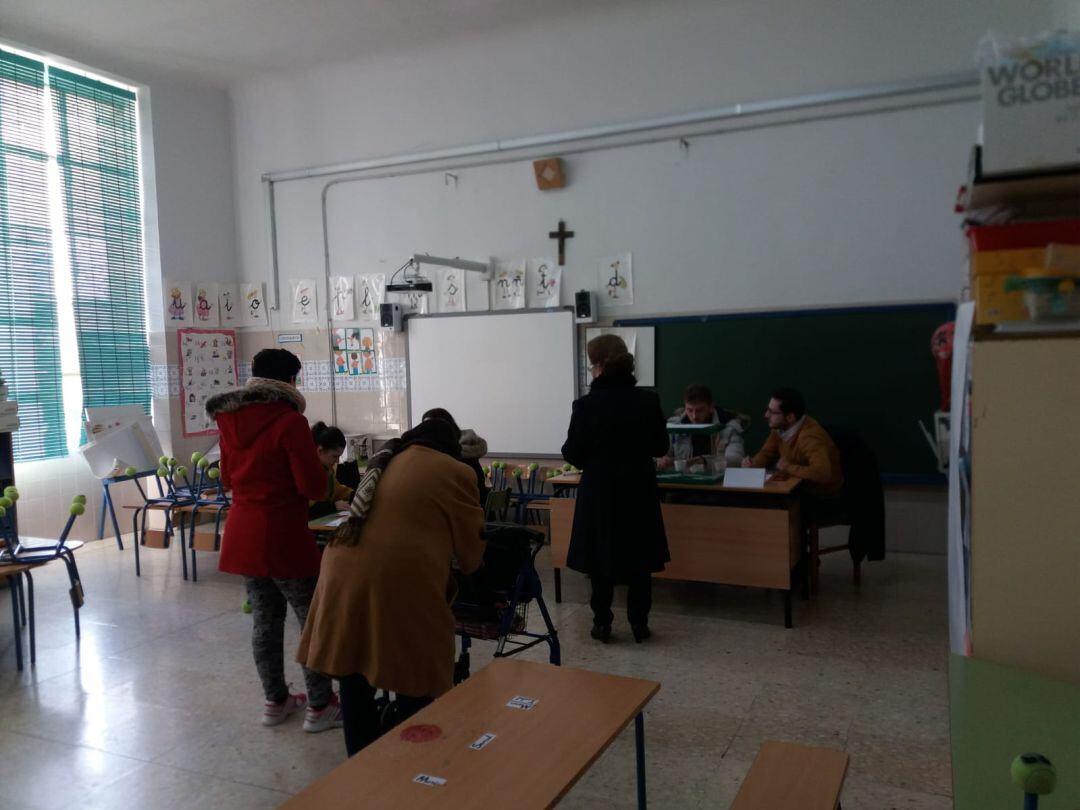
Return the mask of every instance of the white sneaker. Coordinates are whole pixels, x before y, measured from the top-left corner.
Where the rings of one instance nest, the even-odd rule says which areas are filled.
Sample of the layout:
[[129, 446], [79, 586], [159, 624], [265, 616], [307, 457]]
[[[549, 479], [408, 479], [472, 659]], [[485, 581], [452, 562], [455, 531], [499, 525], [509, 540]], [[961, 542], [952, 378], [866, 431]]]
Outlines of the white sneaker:
[[333, 693], [329, 704], [320, 709], [315, 709], [309, 706], [306, 709], [303, 730], [309, 733], [317, 733], [344, 726], [338, 694]]
[[275, 726], [284, 722], [288, 716], [307, 707], [307, 698], [305, 694], [290, 694], [284, 701], [277, 703], [270, 701], [265, 702], [261, 725], [268, 726]]

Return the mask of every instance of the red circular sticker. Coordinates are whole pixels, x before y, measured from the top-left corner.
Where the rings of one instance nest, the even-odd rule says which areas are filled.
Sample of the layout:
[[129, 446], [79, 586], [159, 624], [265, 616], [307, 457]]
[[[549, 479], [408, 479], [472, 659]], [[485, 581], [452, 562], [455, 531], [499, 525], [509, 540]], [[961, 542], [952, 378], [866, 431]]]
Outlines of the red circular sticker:
[[408, 742], [419, 743], [432, 741], [442, 736], [442, 731], [439, 726], [427, 724], [411, 725], [400, 732], [400, 738], [404, 741]]

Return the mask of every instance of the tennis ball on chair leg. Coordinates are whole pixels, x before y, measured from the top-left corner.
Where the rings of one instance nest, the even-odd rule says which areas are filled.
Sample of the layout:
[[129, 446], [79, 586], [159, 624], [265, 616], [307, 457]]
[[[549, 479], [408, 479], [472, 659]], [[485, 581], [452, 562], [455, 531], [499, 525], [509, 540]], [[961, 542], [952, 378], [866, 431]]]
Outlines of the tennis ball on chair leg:
[[219, 468], [212, 468], [207, 471], [207, 477], [213, 480], [219, 479], [220, 472]]
[[248, 614], [252, 614], [252, 606], [250, 600], [245, 600], [242, 604], [241, 609], [243, 613]]
[[5, 497], [0, 497], [0, 507], [7, 509], [12, 507], [14, 503], [11, 498]]
[[74, 516], [82, 516], [85, 512], [85, 504], [76, 501], [71, 504], [70, 509], [70, 514]]
[[199, 452], [193, 452], [191, 456], [191, 463], [197, 465], [203, 457], [203, 454]]
[[137, 470], [134, 466], [129, 466], [124, 470], [124, 474], [129, 477], [133, 477], [137, 474]]
[[85, 505], [87, 502], [87, 496], [82, 494], [78, 494], [73, 497], [73, 502], [81, 503]]
[[1026, 794], [1045, 795], [1052, 793], [1056, 786], [1056, 770], [1050, 761], [1043, 755], [1036, 753], [1025, 753], [1016, 757], [1011, 764], [1010, 772], [1013, 783], [1022, 789]]
[[14, 502], [18, 500], [19, 494], [18, 489], [14, 486], [9, 486], [4, 489], [3, 493], [4, 497], [8, 498]]

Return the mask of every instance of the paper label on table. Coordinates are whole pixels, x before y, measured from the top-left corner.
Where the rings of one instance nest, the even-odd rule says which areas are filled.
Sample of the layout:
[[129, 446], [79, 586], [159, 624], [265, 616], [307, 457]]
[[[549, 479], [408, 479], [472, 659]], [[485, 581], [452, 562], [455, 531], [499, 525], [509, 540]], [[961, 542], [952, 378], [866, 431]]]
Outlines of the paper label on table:
[[485, 733], [468, 746], [473, 750], [481, 750], [495, 739], [496, 735], [492, 733]]
[[523, 696], [515, 696], [506, 704], [508, 707], [525, 710], [530, 710], [538, 703], [538, 699], [531, 698]]
[[329, 520], [324, 524], [328, 527], [338, 527], [347, 520], [348, 516], [347, 515], [343, 516], [339, 516]]
[[765, 484], [766, 470], [759, 468], [729, 468], [725, 470], [723, 482], [724, 487], [751, 488], [764, 488]]
[[444, 786], [447, 780], [445, 778], [424, 774], [417, 774], [414, 778], [412, 782], [431, 786]]

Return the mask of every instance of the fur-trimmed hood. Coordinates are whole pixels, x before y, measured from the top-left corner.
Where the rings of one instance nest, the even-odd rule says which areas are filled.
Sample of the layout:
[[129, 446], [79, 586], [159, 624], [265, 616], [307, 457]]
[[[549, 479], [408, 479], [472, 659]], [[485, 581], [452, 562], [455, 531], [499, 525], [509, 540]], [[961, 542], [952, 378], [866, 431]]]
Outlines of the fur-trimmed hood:
[[277, 402], [286, 402], [302, 414], [306, 408], [306, 400], [293, 385], [273, 379], [252, 376], [244, 387], [226, 391], [212, 396], [206, 400], [206, 411], [209, 416], [216, 419], [219, 414], [234, 412], [248, 405], [265, 404]]
[[478, 459], [486, 455], [488, 448], [487, 442], [472, 429], [466, 429], [461, 431], [460, 441], [461, 449], [461, 457], [464, 459]]

